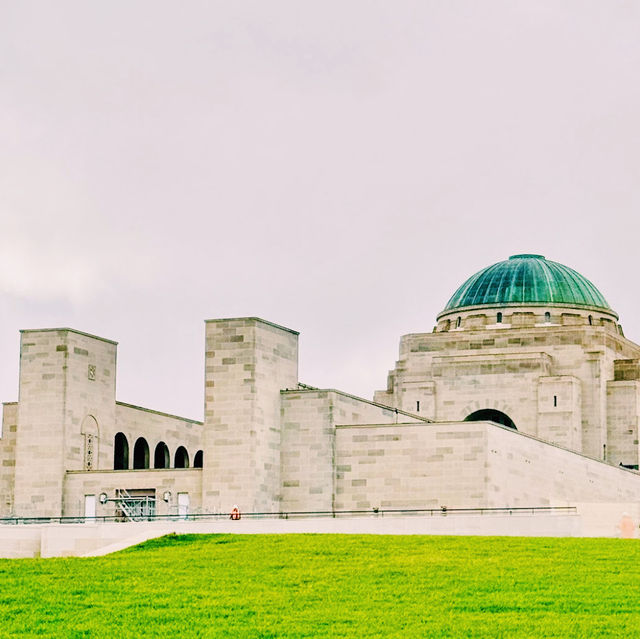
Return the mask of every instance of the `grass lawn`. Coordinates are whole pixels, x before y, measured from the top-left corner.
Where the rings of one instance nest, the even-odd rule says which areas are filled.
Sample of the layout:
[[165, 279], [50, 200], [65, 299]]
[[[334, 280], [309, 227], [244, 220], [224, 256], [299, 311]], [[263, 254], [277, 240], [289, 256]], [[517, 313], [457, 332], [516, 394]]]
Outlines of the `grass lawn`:
[[640, 637], [640, 544], [633, 540], [414, 536], [298, 535], [187, 535], [163, 537], [106, 557], [92, 558], [0, 560], [0, 637], [380, 637]]

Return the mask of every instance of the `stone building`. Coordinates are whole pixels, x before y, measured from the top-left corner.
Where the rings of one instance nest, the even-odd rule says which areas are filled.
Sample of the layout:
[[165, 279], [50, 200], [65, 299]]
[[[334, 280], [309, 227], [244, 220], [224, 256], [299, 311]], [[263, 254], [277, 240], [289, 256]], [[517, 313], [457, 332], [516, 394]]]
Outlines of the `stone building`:
[[439, 316], [432, 332], [402, 336], [399, 359], [388, 377], [387, 388], [368, 401], [336, 390], [312, 388], [298, 381], [298, 332], [255, 318], [208, 320], [205, 333], [205, 421], [191, 420], [115, 401], [117, 343], [68, 328], [21, 331], [19, 402], [4, 403], [0, 447], [0, 517], [119, 516], [228, 512], [234, 503], [251, 512], [333, 511], [393, 508], [484, 507], [557, 505], [583, 501], [635, 501], [640, 489], [638, 429], [640, 410], [640, 347], [625, 338], [617, 316], [594, 285], [575, 271], [537, 255], [517, 255], [474, 274], [458, 289]]

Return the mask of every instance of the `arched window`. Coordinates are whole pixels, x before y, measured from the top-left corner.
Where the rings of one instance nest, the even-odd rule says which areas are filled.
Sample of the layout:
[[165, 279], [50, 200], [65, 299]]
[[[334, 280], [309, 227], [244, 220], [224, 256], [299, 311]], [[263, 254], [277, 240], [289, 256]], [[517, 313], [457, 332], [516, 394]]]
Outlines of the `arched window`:
[[496, 319], [496, 323], [502, 323], [503, 321], [503, 316], [502, 312], [498, 312], [497, 315]]
[[188, 453], [185, 447], [181, 446], [176, 450], [175, 456], [175, 460], [174, 467], [177, 468], [189, 468], [189, 458]]
[[167, 445], [163, 442], [159, 442], [155, 449], [154, 458], [154, 468], [170, 468], [170, 458], [169, 451]]
[[115, 435], [114, 444], [114, 470], [127, 470], [129, 467], [129, 447], [127, 438], [121, 431]]
[[545, 323], [550, 323], [551, 321], [551, 316], [550, 312], [545, 312]]
[[133, 469], [149, 469], [149, 446], [144, 438], [140, 437], [135, 441], [133, 456]]
[[456, 328], [459, 328], [461, 324], [461, 317], [458, 317], [456, 323]]
[[193, 462], [193, 467], [196, 468], [202, 468], [203, 466], [203, 452], [204, 451], [200, 450], [196, 452]]
[[491, 421], [508, 427], [517, 430], [513, 420], [506, 414], [500, 411], [492, 409], [482, 409], [475, 412], [466, 417], [464, 421]]
[[588, 317], [588, 321], [589, 325], [593, 325], [593, 319], [592, 315], [589, 315]]

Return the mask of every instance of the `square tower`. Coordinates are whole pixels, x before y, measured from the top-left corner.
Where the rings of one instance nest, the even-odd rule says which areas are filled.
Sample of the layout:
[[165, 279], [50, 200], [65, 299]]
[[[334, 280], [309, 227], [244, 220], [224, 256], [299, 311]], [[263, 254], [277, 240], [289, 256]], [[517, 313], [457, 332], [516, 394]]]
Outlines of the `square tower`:
[[14, 510], [16, 516], [55, 517], [64, 514], [63, 493], [63, 481], [67, 470], [90, 470], [108, 467], [112, 454], [112, 443], [100, 440], [101, 425], [115, 424], [116, 343], [111, 341], [69, 329], [21, 330], [20, 369], [16, 449]]
[[281, 486], [280, 471], [281, 424], [281, 390], [296, 387], [298, 382], [298, 333], [258, 318], [219, 319], [206, 321], [205, 386], [205, 414], [203, 438], [204, 461], [203, 474], [203, 508], [206, 513], [221, 509], [228, 512], [235, 503], [244, 511], [271, 512], [279, 510]]

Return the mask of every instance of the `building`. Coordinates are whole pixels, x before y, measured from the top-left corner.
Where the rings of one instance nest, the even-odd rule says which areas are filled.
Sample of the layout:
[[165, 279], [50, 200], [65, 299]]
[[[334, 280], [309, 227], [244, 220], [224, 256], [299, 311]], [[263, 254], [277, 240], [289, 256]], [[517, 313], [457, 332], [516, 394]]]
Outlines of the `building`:
[[402, 336], [399, 359], [389, 376], [387, 387], [370, 401], [335, 390], [313, 388], [298, 381], [298, 333], [255, 317], [206, 321], [204, 423], [115, 401], [116, 342], [66, 328], [21, 331], [19, 402], [4, 403], [0, 449], [0, 517], [117, 516], [227, 512], [237, 503], [244, 512], [334, 511], [391, 508], [485, 507], [558, 505], [589, 501], [634, 502], [639, 492], [640, 347], [624, 337], [617, 315], [590, 281], [571, 269], [537, 255], [517, 255], [474, 274], [455, 293], [440, 315], [432, 332]]

